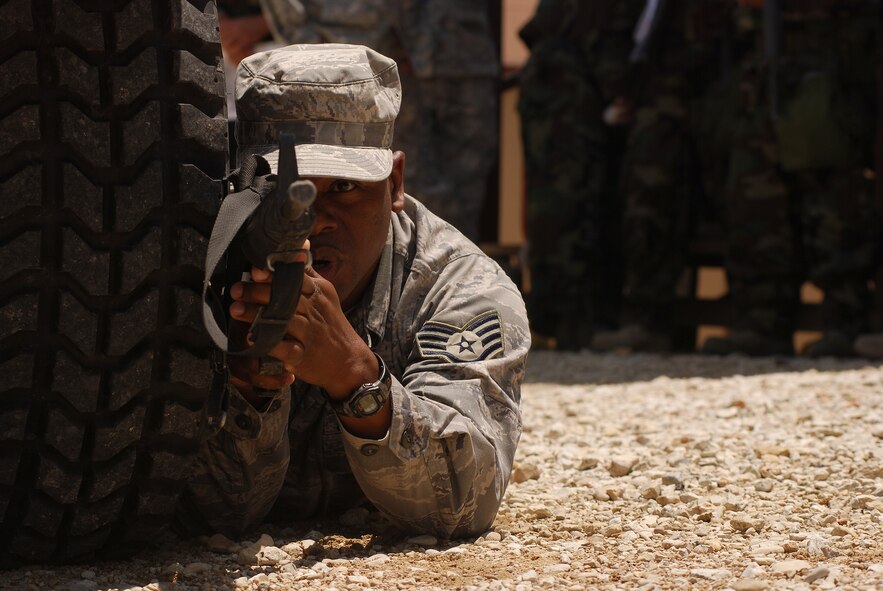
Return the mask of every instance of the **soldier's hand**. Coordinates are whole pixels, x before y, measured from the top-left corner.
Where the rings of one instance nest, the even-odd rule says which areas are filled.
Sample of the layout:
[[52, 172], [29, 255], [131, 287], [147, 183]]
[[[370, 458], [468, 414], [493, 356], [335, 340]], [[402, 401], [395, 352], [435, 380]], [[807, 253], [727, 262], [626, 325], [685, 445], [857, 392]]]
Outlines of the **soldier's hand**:
[[[277, 390], [291, 385], [295, 379], [294, 373], [287, 368], [283, 368], [283, 372], [275, 375], [265, 375], [260, 372], [260, 362], [259, 358], [236, 355], [228, 355], [227, 360], [231, 383], [254, 405], [258, 407], [260, 399], [254, 392], [254, 388], [259, 388], [267, 390]], [[230, 339], [242, 346], [248, 345], [248, 334], [253, 318], [246, 320], [244, 314], [238, 312], [244, 310], [248, 303], [242, 300], [247, 290], [244, 286], [252, 284], [256, 285], [260, 284], [265, 285], [268, 295], [271, 274], [264, 269], [252, 268], [252, 282], [235, 284], [231, 289], [231, 296], [234, 300], [231, 309]]]
[[605, 110], [603, 114], [603, 120], [609, 126], [618, 126], [627, 125], [632, 122], [634, 115], [634, 105], [630, 100], [624, 97], [617, 97]]
[[[265, 304], [269, 302], [272, 273], [265, 269], [255, 267], [251, 268], [251, 281], [233, 284], [230, 294], [233, 300], [230, 311], [232, 318], [230, 325], [230, 339], [242, 347], [249, 344], [249, 330], [255, 315], [247, 313], [251, 309], [256, 310], [255, 303], [251, 294], [256, 293], [261, 297], [259, 304]], [[283, 372], [272, 375], [262, 374], [260, 370], [260, 360], [254, 357], [227, 355], [227, 362], [231, 382], [255, 407], [259, 406], [263, 399], [255, 393], [253, 389], [277, 390], [291, 385], [296, 379], [290, 367], [283, 365]], [[307, 263], [310, 244], [309, 239], [303, 244], [303, 252], [296, 257], [297, 261]]]
[[236, 66], [243, 59], [254, 53], [254, 46], [268, 35], [270, 31], [264, 15], [258, 14], [232, 18], [219, 13], [219, 28], [223, 52], [226, 59], [231, 65]]
[[[297, 311], [288, 328], [288, 335], [269, 354], [283, 362], [284, 376], [293, 376], [320, 387], [333, 397], [344, 397], [361, 384], [376, 380], [379, 370], [376, 359], [370, 349], [353, 329], [341, 308], [339, 298], [333, 285], [310, 268], [305, 273]], [[256, 269], [253, 275], [254, 282], [235, 284], [230, 293], [237, 300], [231, 307], [231, 314], [235, 319], [249, 323], [253, 321], [260, 307], [269, 303], [271, 278], [269, 272]]]

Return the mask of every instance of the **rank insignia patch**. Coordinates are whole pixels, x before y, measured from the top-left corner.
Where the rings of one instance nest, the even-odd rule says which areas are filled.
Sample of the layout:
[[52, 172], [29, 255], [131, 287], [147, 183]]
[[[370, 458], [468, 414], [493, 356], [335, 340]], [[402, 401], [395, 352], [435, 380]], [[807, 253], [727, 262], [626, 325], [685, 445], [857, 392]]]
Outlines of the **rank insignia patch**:
[[485, 360], [500, 356], [503, 352], [502, 329], [499, 315], [495, 310], [479, 315], [460, 327], [434, 321], [427, 322], [417, 333], [417, 343], [422, 357], [426, 359], [436, 358], [456, 362], [467, 362]]

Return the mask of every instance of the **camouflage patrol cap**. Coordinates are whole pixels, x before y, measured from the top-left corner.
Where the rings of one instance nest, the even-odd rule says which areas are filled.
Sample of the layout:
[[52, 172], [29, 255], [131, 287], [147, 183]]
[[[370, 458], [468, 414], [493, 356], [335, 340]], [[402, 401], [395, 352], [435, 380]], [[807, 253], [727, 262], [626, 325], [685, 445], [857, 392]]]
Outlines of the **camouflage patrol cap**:
[[377, 182], [388, 177], [392, 169], [392, 143], [394, 121], [398, 113], [401, 99], [401, 88], [396, 62], [364, 46], [340, 44], [303, 44], [284, 47], [252, 55], [241, 62], [237, 72], [236, 99], [236, 137], [240, 158], [252, 153], [263, 155], [275, 171], [278, 161], [278, 134], [289, 130], [295, 134], [298, 171], [303, 177], [329, 177]]

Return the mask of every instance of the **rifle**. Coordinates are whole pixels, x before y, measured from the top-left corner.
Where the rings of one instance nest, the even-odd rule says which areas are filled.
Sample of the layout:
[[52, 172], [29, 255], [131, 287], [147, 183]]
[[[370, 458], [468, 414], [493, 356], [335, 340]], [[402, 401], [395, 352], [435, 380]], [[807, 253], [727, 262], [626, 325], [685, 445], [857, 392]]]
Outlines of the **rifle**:
[[248, 221], [243, 238], [243, 253], [251, 266], [269, 269], [274, 272], [270, 302], [260, 310], [251, 328], [254, 344], [249, 348], [234, 353], [252, 356], [264, 356], [283, 338], [298, 302], [306, 263], [297, 261], [315, 220], [315, 213], [312, 206], [316, 196], [316, 189], [313, 182], [299, 179], [295, 154], [295, 142], [293, 134], [281, 133], [279, 143], [279, 160], [275, 191], [262, 200], [260, 205]]
[[[226, 363], [223, 354], [261, 357], [260, 373], [270, 375], [280, 373], [282, 363], [266, 356], [284, 337], [299, 300], [305, 267], [309, 264], [309, 252], [306, 263], [297, 261], [304, 255], [303, 247], [315, 220], [314, 204], [317, 189], [311, 181], [299, 179], [295, 151], [295, 139], [292, 133], [280, 133], [278, 173], [272, 176], [268, 162], [258, 155], [250, 155], [234, 175], [236, 192], [227, 196], [222, 203], [209, 240], [203, 290], [203, 319], [207, 330], [217, 347], [214, 361], [215, 377], [208, 405], [208, 422], [211, 427], [220, 428], [225, 420]], [[250, 328], [252, 346], [244, 347], [219, 326], [227, 326], [227, 310], [231, 301], [229, 290], [252, 266], [269, 269], [274, 272], [269, 303], [261, 308]], [[212, 286], [212, 279], [223, 258], [225, 271], [220, 295]]]

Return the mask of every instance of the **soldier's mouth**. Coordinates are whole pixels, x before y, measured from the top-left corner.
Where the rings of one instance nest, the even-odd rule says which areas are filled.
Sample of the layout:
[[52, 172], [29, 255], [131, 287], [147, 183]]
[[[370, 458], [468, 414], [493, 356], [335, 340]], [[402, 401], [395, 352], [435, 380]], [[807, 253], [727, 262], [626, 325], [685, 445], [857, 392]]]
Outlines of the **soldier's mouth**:
[[325, 279], [330, 281], [334, 275], [336, 267], [335, 263], [328, 259], [314, 259], [312, 266], [315, 272]]
[[325, 245], [314, 245], [311, 250], [313, 260], [312, 265], [315, 272], [329, 281], [334, 274], [337, 267], [337, 256], [333, 249]]

